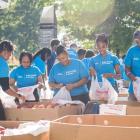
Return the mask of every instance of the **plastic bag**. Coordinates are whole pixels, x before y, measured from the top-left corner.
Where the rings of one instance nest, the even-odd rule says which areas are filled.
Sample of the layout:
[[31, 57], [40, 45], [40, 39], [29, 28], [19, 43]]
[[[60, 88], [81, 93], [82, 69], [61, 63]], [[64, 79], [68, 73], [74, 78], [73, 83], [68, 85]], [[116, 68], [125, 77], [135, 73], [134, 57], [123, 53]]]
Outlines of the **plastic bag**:
[[33, 94], [34, 90], [39, 86], [37, 85], [33, 85], [35, 86], [31, 86], [20, 88], [18, 88], [18, 94], [25, 96], [26, 100], [35, 100], [35, 98]]
[[133, 81], [133, 86], [134, 94], [138, 102], [140, 102], [140, 77], [135, 77], [138, 79], [135, 81]]
[[30, 122], [24, 123], [19, 125], [19, 127], [14, 129], [10, 129], [10, 128], [5, 130], [4, 136], [10, 136], [17, 135], [30, 134], [34, 136], [37, 136], [45, 132], [48, 132], [49, 131], [50, 123], [51, 122], [44, 120], [42, 120], [38, 122]]
[[9, 95], [3, 91], [1, 87], [0, 88], [0, 98], [5, 109], [6, 108], [17, 108], [17, 106], [14, 100], [16, 98], [14, 97]]
[[95, 78], [92, 78], [91, 86], [90, 88], [89, 95], [91, 100], [99, 100], [108, 101], [108, 103], [115, 103], [115, 101], [117, 101], [118, 94], [116, 92], [108, 80], [104, 78], [102, 78], [102, 82], [98, 82], [97, 78], [93, 79]]
[[48, 81], [46, 79], [45, 84], [46, 89], [43, 89], [43, 87], [40, 91], [40, 98], [41, 100], [46, 99], [52, 99], [53, 97], [53, 92], [50, 88], [48, 84]]
[[53, 100], [59, 100], [59, 99], [63, 100], [72, 101], [70, 94], [70, 92], [65, 88], [67, 87], [62, 87], [53, 98]]

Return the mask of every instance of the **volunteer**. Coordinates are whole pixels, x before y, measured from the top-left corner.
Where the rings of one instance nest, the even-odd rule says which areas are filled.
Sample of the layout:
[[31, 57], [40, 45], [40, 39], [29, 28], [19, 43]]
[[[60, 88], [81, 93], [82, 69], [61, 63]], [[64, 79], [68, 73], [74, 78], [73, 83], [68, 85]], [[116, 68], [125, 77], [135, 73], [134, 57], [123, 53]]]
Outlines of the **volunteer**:
[[[43, 81], [41, 74], [42, 74], [38, 68], [34, 66], [31, 65], [32, 61], [32, 54], [28, 52], [22, 52], [20, 55], [19, 60], [20, 64], [21, 65], [17, 67], [12, 70], [10, 74], [10, 85], [14, 87], [15, 90], [18, 90], [18, 88], [33, 86], [39, 84], [39, 88], [41, 88], [43, 84], [42, 85]], [[32, 95], [31, 99], [26, 99], [26, 101], [39, 101], [39, 95], [37, 89], [35, 89]], [[16, 82], [16, 86], [15, 84]]]
[[129, 86], [129, 100], [131, 101], [135, 101], [137, 100], [134, 94], [132, 82], [137, 80], [136, 76], [137, 77], [140, 77], [140, 30], [138, 30], [134, 32], [133, 37], [134, 43], [130, 49], [129, 47], [127, 54], [125, 58], [125, 67], [126, 75], [130, 78], [131, 82]]
[[102, 76], [108, 79], [109, 81], [117, 92], [118, 92], [118, 90], [115, 78], [119, 78], [121, 77], [120, 72], [120, 66], [119, 61], [117, 57], [107, 50], [108, 48], [108, 40], [107, 36], [103, 33], [104, 34], [99, 34], [96, 39], [96, 45], [99, 52], [97, 55], [92, 58], [90, 64], [92, 77], [93, 76], [97, 75], [97, 78], [99, 82], [102, 82]]
[[37, 67], [38, 67], [41, 72], [44, 79], [46, 78], [46, 61], [50, 58], [51, 54], [51, 50], [48, 48], [43, 48], [41, 49], [35, 53], [34, 57], [33, 55], [33, 60], [32, 65], [36, 66]]
[[60, 45], [56, 50], [57, 58], [59, 61], [59, 63], [55, 64], [51, 70], [49, 76], [49, 85], [51, 89], [53, 89], [55, 94], [57, 94], [58, 90], [65, 85], [68, 91], [69, 89], [72, 100], [79, 100], [85, 103], [85, 104], [87, 103], [89, 99], [87, 85], [86, 85], [88, 80], [88, 76], [89, 76], [88, 72], [83, 63], [79, 60], [74, 59], [70, 59], [68, 54], [66, 50], [63, 46]]
[[[4, 91], [9, 95], [16, 97], [19, 99], [23, 100], [24, 102], [25, 98], [24, 96], [20, 96], [14, 91], [9, 87], [9, 68], [7, 62], [7, 61], [10, 57], [12, 54], [14, 47], [13, 49], [13, 44], [9, 41], [5, 41], [7, 40], [0, 42], [0, 85], [3, 91]], [[0, 102], [0, 120], [4, 120], [5, 118], [4, 111], [1, 101]]]
[[[86, 57], [82, 59], [82, 61], [85, 65], [88, 71], [90, 71], [90, 61], [93, 56], [94, 56], [94, 52], [90, 50], [87, 50], [85, 56]], [[87, 85], [88, 89], [90, 89], [91, 83], [91, 77], [90, 75], [88, 81]]]
[[81, 60], [85, 58], [86, 50], [84, 49], [80, 49], [77, 51], [78, 57], [80, 60]]
[[52, 53], [51, 52], [51, 56], [48, 60], [47, 62], [47, 66], [48, 76], [50, 72], [50, 71], [54, 64], [56, 60], [56, 48], [59, 46], [60, 42], [57, 38], [55, 39], [56, 38], [52, 39], [50, 44]]
[[73, 43], [69, 45], [71, 46], [68, 48], [67, 47], [67, 51], [69, 55], [69, 57], [74, 59], [78, 59], [78, 55], [77, 52], [76, 52], [78, 47], [77, 44]]

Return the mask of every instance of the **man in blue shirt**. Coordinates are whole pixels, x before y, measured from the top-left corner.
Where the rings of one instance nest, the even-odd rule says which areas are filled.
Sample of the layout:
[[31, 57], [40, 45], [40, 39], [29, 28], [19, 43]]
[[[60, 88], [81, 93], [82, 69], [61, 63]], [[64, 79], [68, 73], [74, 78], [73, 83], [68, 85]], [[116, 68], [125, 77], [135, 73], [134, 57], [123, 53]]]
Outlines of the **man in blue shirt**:
[[132, 81], [136, 81], [137, 80], [136, 77], [140, 77], [140, 30], [136, 31], [135, 31], [133, 35], [133, 37], [135, 44], [130, 48], [128, 50], [125, 60], [125, 68], [126, 74], [131, 80], [131, 82], [129, 88], [129, 100], [135, 101], [137, 100], [134, 94], [133, 88]]
[[77, 59], [78, 59], [78, 56], [76, 51], [78, 47], [77, 48], [77, 44], [73, 43], [72, 43], [68, 49], [67, 47], [67, 51], [68, 53], [70, 58]]
[[69, 59], [67, 51], [65, 50], [63, 46], [59, 46], [57, 49], [56, 54], [57, 52], [57, 57], [59, 61], [60, 62], [55, 65], [54, 65], [49, 75], [49, 83], [50, 87], [54, 90], [55, 94], [56, 94], [61, 87], [66, 86], [67, 90], [71, 91], [70, 92], [70, 94], [73, 100], [80, 100], [84, 102], [86, 104], [88, 101], [89, 100], [88, 93], [87, 85], [86, 85], [88, 78], [89, 75], [87, 70], [82, 62], [78, 60], [74, 59]]

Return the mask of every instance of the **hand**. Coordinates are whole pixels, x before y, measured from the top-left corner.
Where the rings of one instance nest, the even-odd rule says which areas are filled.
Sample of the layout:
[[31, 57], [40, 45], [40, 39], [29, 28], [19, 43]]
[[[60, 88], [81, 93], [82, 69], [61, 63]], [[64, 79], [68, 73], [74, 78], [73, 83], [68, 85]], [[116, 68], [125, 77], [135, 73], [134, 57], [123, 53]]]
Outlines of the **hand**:
[[137, 78], [135, 77], [132, 78], [133, 81], [137, 81]]
[[137, 81], [137, 78], [133, 75], [130, 76], [130, 77], [132, 81]]
[[39, 81], [38, 86], [39, 89], [44, 88], [44, 84], [40, 82]]
[[109, 78], [113, 77], [113, 74], [111, 73], [105, 73], [107, 74], [103, 74], [104, 79], [105, 78]]
[[95, 70], [94, 69], [90, 69], [90, 74], [91, 76], [95, 76], [96, 74]]
[[119, 79], [121, 78], [121, 74], [115, 74], [114, 73], [113, 78], [118, 79]]
[[67, 84], [66, 87], [66, 89], [70, 91], [71, 90], [74, 88], [74, 84]]
[[18, 95], [18, 99], [23, 101], [24, 103], [26, 99], [25, 96], [21, 95]]
[[64, 86], [61, 82], [61, 84], [56, 84], [55, 88], [59, 89], [63, 87]]
[[16, 86], [14, 89], [17, 93], [19, 90]]

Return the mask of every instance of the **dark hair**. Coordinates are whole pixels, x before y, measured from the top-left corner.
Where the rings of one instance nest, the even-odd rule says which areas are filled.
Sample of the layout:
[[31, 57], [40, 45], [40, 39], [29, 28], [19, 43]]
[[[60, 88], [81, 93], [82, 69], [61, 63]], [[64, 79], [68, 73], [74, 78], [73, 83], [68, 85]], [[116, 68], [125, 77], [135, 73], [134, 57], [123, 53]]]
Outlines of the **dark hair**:
[[126, 55], [125, 53], [122, 57], [122, 59], [125, 59]]
[[67, 52], [64, 46], [60, 45], [56, 48], [56, 55], [58, 56], [62, 53]]
[[56, 45], [57, 47], [60, 43], [61, 42], [57, 39], [52, 39], [50, 44], [52, 48]]
[[98, 34], [96, 38], [96, 45], [98, 42], [102, 42], [107, 44], [108, 46], [109, 41], [108, 43], [108, 38], [106, 34], [104, 33], [100, 33], [102, 34]]
[[38, 56], [40, 56], [43, 61], [45, 61], [45, 57], [47, 53], [47, 57], [51, 56], [51, 50], [48, 48], [43, 48], [41, 49], [34, 54], [33, 59], [34, 59]]
[[73, 47], [77, 48], [78, 47], [76, 43], [72, 43], [71, 45], [70, 43], [70, 48], [74, 48]]
[[133, 39], [137, 39], [136, 38], [140, 39], [140, 30], [136, 30], [133, 35]]
[[85, 55], [86, 54], [86, 50], [84, 49], [79, 49], [77, 52], [78, 56]]
[[0, 43], [0, 52], [5, 51], [12, 52], [14, 49], [14, 47], [11, 41], [5, 40], [1, 42]]
[[27, 52], [22, 52], [20, 55], [19, 60], [20, 64], [21, 64], [23, 57], [26, 56], [29, 58], [30, 62], [31, 65], [33, 58], [31, 53]]
[[93, 56], [94, 56], [94, 52], [91, 50], [87, 50], [85, 56], [85, 58], [89, 58]]

